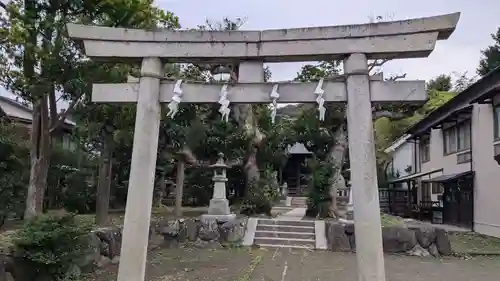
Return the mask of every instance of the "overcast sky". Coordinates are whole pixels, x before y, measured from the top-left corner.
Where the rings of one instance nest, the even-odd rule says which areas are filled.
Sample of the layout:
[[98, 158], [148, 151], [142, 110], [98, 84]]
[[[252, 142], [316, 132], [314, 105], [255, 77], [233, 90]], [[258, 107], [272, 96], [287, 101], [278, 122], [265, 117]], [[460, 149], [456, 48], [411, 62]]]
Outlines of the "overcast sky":
[[[474, 75], [480, 56], [480, 49], [492, 44], [491, 34], [500, 26], [500, 0], [420, 0], [416, 1], [404, 0], [350, 0], [346, 1], [330, 0], [181, 0], [156, 0], [162, 8], [173, 12], [179, 17], [182, 27], [194, 27], [206, 19], [219, 20], [226, 16], [232, 18], [240, 17], [248, 19], [243, 29], [255, 30], [366, 23], [369, 19], [378, 16], [391, 20], [397, 20], [437, 15], [458, 12], [462, 14], [456, 30], [448, 41], [438, 41], [435, 51], [427, 58], [423, 59], [401, 60], [390, 62], [384, 69], [384, 73], [395, 74], [407, 73], [407, 79], [429, 79], [443, 73], [448, 74], [456, 71], [461, 72], [468, 71], [469, 75]], [[301, 63], [271, 64], [273, 80], [287, 80], [295, 78], [297, 72], [300, 68]]]
[[[500, 0], [420, 0], [416, 1], [402, 0], [350, 0], [346, 1], [328, 0], [172, 0], [155, 0], [161, 8], [174, 12], [180, 19], [183, 28], [195, 27], [206, 19], [219, 20], [226, 16], [232, 18], [240, 17], [248, 19], [242, 29], [255, 30], [364, 23], [380, 15], [385, 19], [395, 20], [429, 16], [458, 12], [462, 14], [456, 30], [448, 41], [438, 41], [435, 51], [427, 58], [399, 60], [390, 62], [383, 69], [385, 74], [398, 74], [407, 73], [407, 79], [429, 79], [441, 74], [447, 74], [468, 71], [470, 77], [474, 75], [480, 56], [480, 50], [493, 43], [490, 36], [500, 25]], [[271, 64], [274, 81], [293, 79], [300, 68], [301, 63], [288, 63], [286, 64]]]

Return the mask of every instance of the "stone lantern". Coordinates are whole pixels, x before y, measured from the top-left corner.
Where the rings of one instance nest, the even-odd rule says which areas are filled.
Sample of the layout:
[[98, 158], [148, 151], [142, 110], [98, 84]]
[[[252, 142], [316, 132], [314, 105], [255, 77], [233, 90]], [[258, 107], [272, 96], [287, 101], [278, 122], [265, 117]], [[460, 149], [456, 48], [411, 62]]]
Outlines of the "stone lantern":
[[229, 203], [226, 197], [226, 183], [228, 180], [226, 174], [226, 170], [231, 166], [226, 165], [224, 161], [224, 154], [219, 152], [219, 157], [218, 161], [214, 164], [210, 166], [214, 171], [214, 175], [212, 179], [214, 183], [213, 197], [210, 201], [209, 209], [207, 214], [202, 215], [202, 220], [209, 220], [228, 221], [234, 219], [236, 215], [230, 213]]

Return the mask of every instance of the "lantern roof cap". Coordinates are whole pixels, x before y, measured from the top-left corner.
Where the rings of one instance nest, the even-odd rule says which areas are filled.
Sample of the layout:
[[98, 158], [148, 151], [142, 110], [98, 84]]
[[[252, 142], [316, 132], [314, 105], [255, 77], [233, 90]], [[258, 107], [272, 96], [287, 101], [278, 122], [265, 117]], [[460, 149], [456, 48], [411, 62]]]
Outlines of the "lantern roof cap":
[[218, 154], [219, 158], [216, 163], [209, 166], [211, 168], [229, 168], [231, 167], [226, 164], [225, 163], [224, 158], [224, 154], [222, 153], [220, 153]]

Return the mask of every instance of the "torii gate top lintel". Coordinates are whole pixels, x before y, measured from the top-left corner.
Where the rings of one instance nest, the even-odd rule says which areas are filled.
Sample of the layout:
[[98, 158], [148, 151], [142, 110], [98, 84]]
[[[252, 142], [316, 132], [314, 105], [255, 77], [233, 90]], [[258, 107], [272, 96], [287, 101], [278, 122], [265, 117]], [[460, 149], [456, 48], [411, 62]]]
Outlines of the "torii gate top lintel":
[[162, 30], [147, 30], [91, 26], [68, 24], [69, 36], [75, 39], [83, 40], [87, 55], [92, 58], [105, 61], [128, 60], [141, 60], [145, 57], [157, 57], [173, 62], [219, 61], [217, 62], [251, 60], [255, 59], [266, 62], [315, 61], [326, 59], [330, 60], [334, 59], [341, 60], [351, 53], [363, 53], [370, 59], [385, 59], [426, 57], [431, 53], [437, 40], [447, 39], [455, 29], [461, 13], [454, 13], [438, 16], [405, 20], [363, 24], [254, 31], [206, 31], [186, 30], [180, 31]]

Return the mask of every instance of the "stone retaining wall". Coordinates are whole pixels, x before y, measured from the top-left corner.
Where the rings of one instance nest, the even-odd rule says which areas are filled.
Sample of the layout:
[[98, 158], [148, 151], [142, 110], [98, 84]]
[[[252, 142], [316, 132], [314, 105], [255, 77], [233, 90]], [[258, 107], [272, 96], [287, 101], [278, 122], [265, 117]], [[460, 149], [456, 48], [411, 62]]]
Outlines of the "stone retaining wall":
[[[448, 233], [444, 230], [426, 226], [408, 228], [404, 226], [391, 226], [382, 228], [383, 249], [385, 253], [403, 253], [416, 256], [444, 256], [451, 255], [452, 251]], [[356, 244], [353, 224], [346, 224], [333, 221], [326, 221], [326, 235], [329, 250], [334, 251], [355, 252]]]
[[[195, 247], [221, 247], [227, 245], [237, 245], [242, 242], [247, 222], [247, 218], [242, 218], [229, 222], [222, 223], [212, 222], [203, 222], [197, 219], [162, 220], [150, 227], [150, 237], [148, 247], [150, 250], [163, 247], [177, 247], [182, 244], [189, 243]], [[108, 228], [100, 228], [89, 233], [88, 238], [90, 251], [86, 254], [82, 254], [81, 260], [79, 260], [71, 270], [76, 270], [82, 272], [90, 272], [98, 268], [102, 268], [119, 262], [122, 237], [122, 227], [110, 227]], [[25, 281], [34, 281], [25, 274], [26, 264], [22, 261], [14, 259], [12, 253], [12, 248], [0, 249], [0, 281], [6, 280]]]

